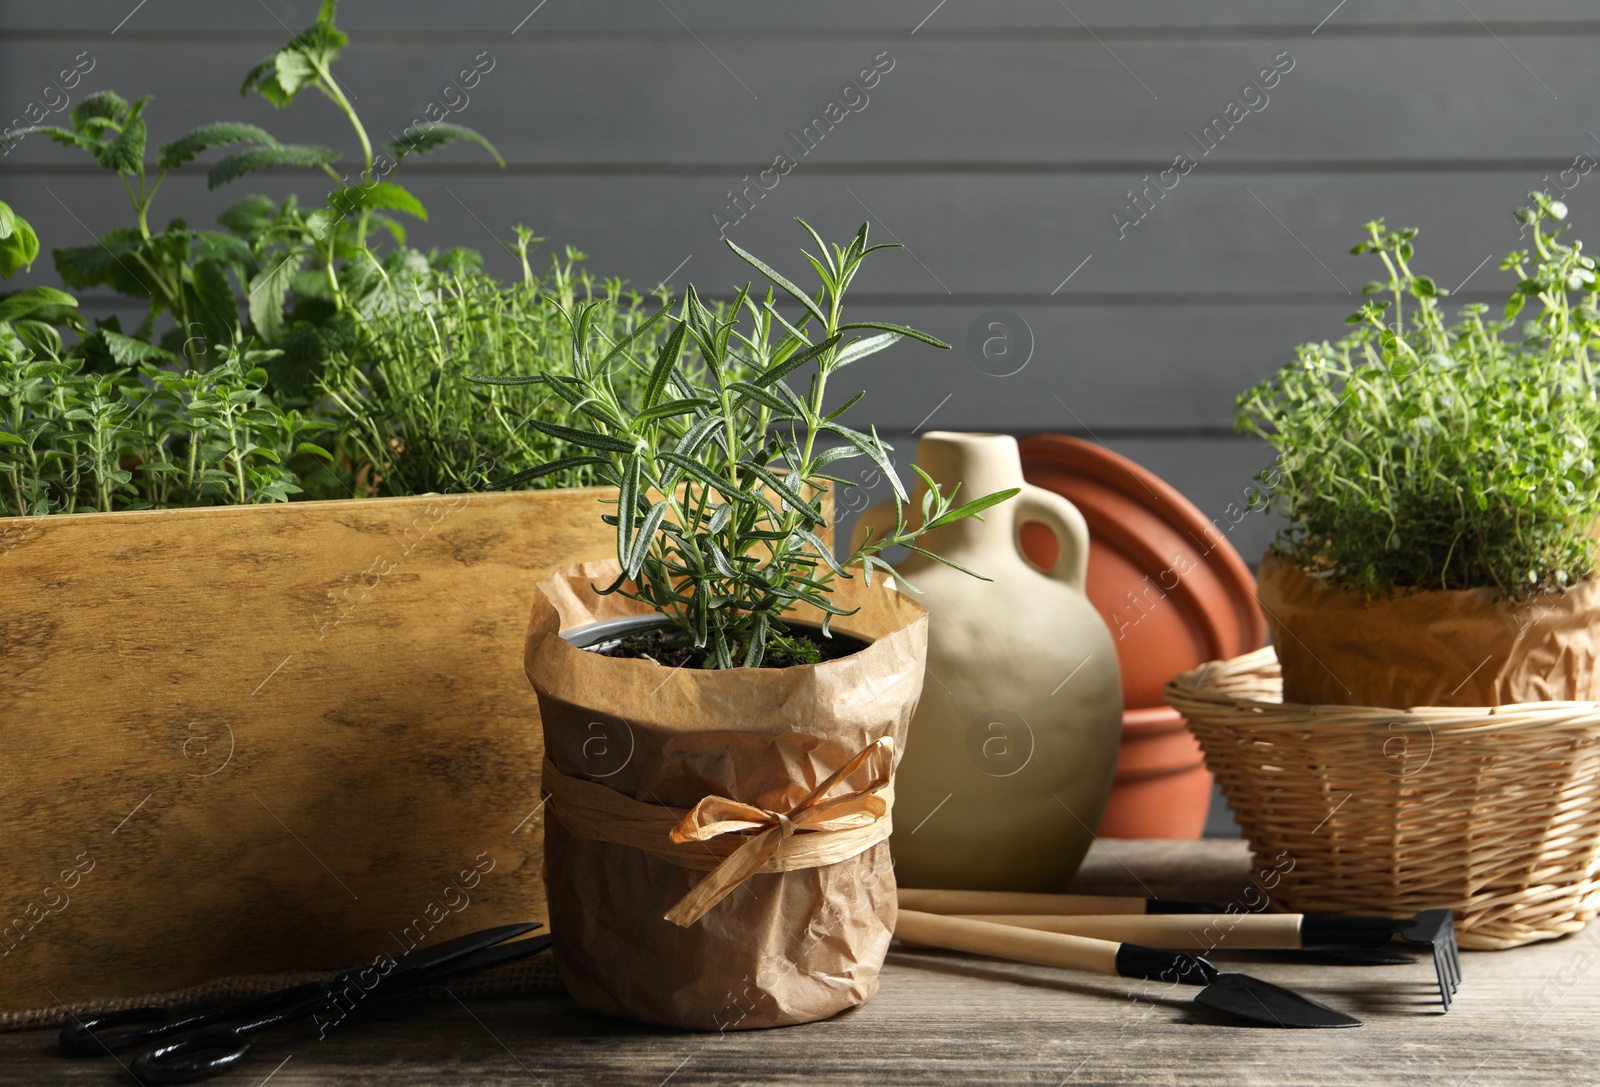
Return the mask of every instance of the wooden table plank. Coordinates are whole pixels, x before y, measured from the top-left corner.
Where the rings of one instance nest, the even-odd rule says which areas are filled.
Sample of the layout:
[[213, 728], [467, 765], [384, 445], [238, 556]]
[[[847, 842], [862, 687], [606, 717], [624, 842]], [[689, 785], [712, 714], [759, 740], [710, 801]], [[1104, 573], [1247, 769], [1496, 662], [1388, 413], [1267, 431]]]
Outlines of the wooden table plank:
[[[1223, 961], [1356, 1014], [1367, 1024], [1358, 1030], [1284, 1031], [1235, 1027], [1155, 984], [1106, 979], [936, 952], [892, 951], [879, 996], [866, 1007], [824, 1023], [770, 1031], [692, 1035], [604, 1019], [578, 1010], [562, 997], [388, 1005], [318, 1038], [314, 1027], [265, 1037], [246, 1068], [213, 1082], [254, 1086], [274, 1070], [272, 1087], [332, 1084], [619, 1084], [637, 1087], [702, 1084], [882, 1084], [1219, 1085], [1405, 1084], [1409, 1087], [1517, 1084], [1593, 1084], [1600, 1045], [1600, 925], [1578, 936], [1507, 952], [1466, 954], [1458, 1003], [1448, 1016], [1439, 1014], [1430, 967], [1345, 968], [1276, 961], [1265, 954], [1219, 956]], [[1241, 842], [1163, 843], [1099, 842], [1079, 879], [1079, 889], [1122, 893], [1145, 885], [1163, 895], [1227, 897], [1249, 870]], [[0, 1085], [129, 1082], [113, 1064], [65, 1061], [53, 1055], [50, 1033], [0, 1035]]]

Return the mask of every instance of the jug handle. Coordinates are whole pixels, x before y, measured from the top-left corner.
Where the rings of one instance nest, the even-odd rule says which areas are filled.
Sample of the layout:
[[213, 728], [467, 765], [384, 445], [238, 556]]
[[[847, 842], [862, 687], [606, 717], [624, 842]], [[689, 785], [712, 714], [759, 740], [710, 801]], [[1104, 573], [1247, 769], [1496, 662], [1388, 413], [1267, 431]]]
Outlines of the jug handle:
[[1022, 551], [1020, 534], [1023, 523], [1031, 521], [1041, 523], [1054, 534], [1058, 542], [1058, 554], [1054, 563], [1045, 573], [1081, 592], [1085, 591], [1089, 545], [1089, 534], [1082, 514], [1069, 500], [1058, 494], [1035, 485], [1024, 483], [1021, 493], [1009, 503], [1013, 518], [1013, 539], [1020, 555]]

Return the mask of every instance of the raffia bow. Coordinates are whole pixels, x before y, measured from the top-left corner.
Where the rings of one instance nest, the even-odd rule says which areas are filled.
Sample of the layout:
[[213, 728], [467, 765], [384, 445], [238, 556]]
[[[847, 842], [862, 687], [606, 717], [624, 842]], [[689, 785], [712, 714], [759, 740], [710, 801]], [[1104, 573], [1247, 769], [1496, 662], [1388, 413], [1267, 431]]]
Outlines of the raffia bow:
[[[753, 874], [819, 867], [848, 859], [887, 839], [892, 830], [894, 740], [887, 736], [873, 741], [786, 813], [772, 811], [720, 796], [708, 796], [688, 810], [644, 803], [599, 784], [561, 774], [547, 758], [544, 764], [544, 787], [552, 811], [566, 829], [577, 837], [634, 846], [680, 866], [707, 870], [709, 874], [663, 916], [681, 927], [689, 927]], [[837, 797], [827, 795], [868, 764], [872, 775], [866, 787]]]
[[[894, 741], [886, 735], [866, 747], [786, 814], [770, 811], [719, 796], [707, 797], [694, 806], [670, 832], [674, 843], [705, 842], [727, 835], [757, 831], [664, 915], [666, 920], [687, 928], [738, 886], [765, 866], [791, 836], [802, 833], [832, 834], [835, 841], [851, 832], [884, 830], [882, 834], [855, 834], [855, 838], [880, 841], [888, 836], [890, 799], [884, 795], [892, 779]], [[824, 797], [868, 761], [875, 762], [872, 783], [867, 789], [832, 799]], [[870, 841], [846, 855], [854, 855], [866, 849]]]

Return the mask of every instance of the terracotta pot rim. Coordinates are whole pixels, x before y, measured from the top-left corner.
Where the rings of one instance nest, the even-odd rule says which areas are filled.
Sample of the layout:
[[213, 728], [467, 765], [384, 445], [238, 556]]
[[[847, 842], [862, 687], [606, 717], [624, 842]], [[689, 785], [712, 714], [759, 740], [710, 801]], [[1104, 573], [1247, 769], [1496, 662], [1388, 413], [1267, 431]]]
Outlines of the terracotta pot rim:
[[1172, 706], [1158, 706], [1126, 709], [1123, 715], [1123, 732], [1154, 733], [1174, 731], [1187, 727], [1186, 719]]
[[1166, 767], [1127, 771], [1118, 771], [1114, 778], [1114, 786], [1141, 783], [1190, 774], [1205, 769], [1205, 762], [1200, 761], [1175, 767]]

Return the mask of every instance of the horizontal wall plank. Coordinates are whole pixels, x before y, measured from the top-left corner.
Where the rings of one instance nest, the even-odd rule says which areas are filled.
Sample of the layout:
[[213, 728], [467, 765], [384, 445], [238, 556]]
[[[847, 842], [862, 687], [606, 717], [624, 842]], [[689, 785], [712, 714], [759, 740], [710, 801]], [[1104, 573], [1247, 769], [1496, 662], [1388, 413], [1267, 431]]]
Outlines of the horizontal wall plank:
[[[860, 292], [911, 295], [926, 301], [971, 295], [986, 300], [1183, 294], [1354, 301], [1375, 264], [1346, 255], [1363, 222], [1375, 216], [1422, 228], [1417, 266], [1453, 288], [1491, 255], [1501, 255], [1519, 243], [1509, 212], [1536, 178], [1514, 173], [1402, 174], [1371, 176], [1209, 176], [1201, 165], [1120, 241], [1108, 215], [1131, 179], [1008, 177], [973, 175], [844, 178], [791, 172], [728, 233], [730, 238], [799, 276], [804, 266], [796, 253], [806, 236], [790, 219], [803, 215], [827, 237], [843, 239], [871, 216], [875, 238], [908, 246], [875, 258], [857, 281]], [[419, 176], [411, 182], [432, 215], [411, 234], [419, 246], [463, 244], [485, 248], [495, 272], [511, 275], [512, 258], [495, 248], [518, 221], [592, 254], [592, 269], [649, 289], [669, 275], [721, 295], [753, 274], [721, 244], [712, 217], [727, 186], [718, 179], [591, 177], [445, 179]], [[121, 188], [109, 177], [0, 177], [0, 196], [36, 225], [46, 248], [80, 244], [131, 219]], [[153, 223], [181, 213], [194, 225], [209, 224], [222, 207], [252, 191], [317, 193], [318, 186], [305, 175], [267, 174], [210, 194], [199, 177], [171, 178], [156, 201]], [[1583, 185], [1600, 190], [1599, 174], [1586, 178], [1568, 198], [1579, 237], [1595, 234], [1596, 210]], [[1509, 278], [1489, 264], [1471, 278], [1472, 289], [1500, 294]], [[43, 260], [23, 282], [53, 281], [53, 271]]]
[[[1500, 31], [1533, 22], [1576, 22], [1594, 19], [1593, 6], [1580, 0], [1475, 0], [1470, 13], [1448, 0], [1410, 0], [1405, 4], [1354, 3], [1333, 13], [1337, 0], [1235, 0], [1149, 0], [1135, 5], [1113, 0], [1075, 0], [1070, 13], [1051, 0], [1008, 0], [1004, 3], [938, 5], [937, 0], [812, 0], [804, 4], [755, 4], [733, 0], [677, 0], [667, 9], [652, 0], [609, 0], [604, 4], [539, 4], [537, 0], [479, 0], [446, 8], [421, 0], [347, 0], [338, 13], [341, 25], [357, 30], [467, 28], [507, 34], [558, 30], [630, 27], [673, 31], [687, 24], [698, 31], [810, 29], [820, 26], [922, 33], [995, 26], [1015, 28], [1078, 26], [1073, 16], [1097, 30], [1271, 27], [1307, 33], [1327, 18], [1321, 34], [1352, 27], [1476, 25], [1474, 14]], [[0, 18], [6, 29], [45, 29], [77, 33], [147, 33], [198, 28], [239, 31], [269, 31], [281, 23], [298, 30], [313, 19], [318, 5], [314, 0], [233, 5], [193, 0], [167, 0], [135, 10], [136, 0], [80, 0], [72, 4], [11, 5]]]
[[[356, 44], [337, 71], [377, 139], [433, 116], [478, 128], [515, 164], [605, 166], [646, 173], [696, 165], [738, 176], [784, 153], [826, 169], [956, 166], [974, 170], [1119, 171], [1137, 175], [1198, 151], [1190, 139], [1216, 129], [1231, 100], [1249, 112], [1207, 158], [1226, 169], [1269, 163], [1280, 169], [1379, 168], [1412, 162], [1523, 161], [1534, 177], [1600, 150], [1589, 105], [1600, 96], [1600, 66], [1593, 65], [1594, 38], [1552, 34], [1518, 41], [1514, 54], [1487, 35], [1419, 42], [1399, 38], [1127, 42], [1110, 51], [1096, 40], [742, 40], [717, 47], [718, 65], [693, 38], [644, 45], [629, 40]], [[74, 94], [101, 89], [156, 96], [147, 115], [157, 142], [214, 120], [260, 123], [284, 140], [329, 143], [355, 155], [355, 137], [339, 112], [313, 92], [285, 112], [237, 93], [242, 76], [263, 54], [259, 43], [208, 45], [198, 60], [178, 46], [131, 41], [43, 43], [0, 39], [0, 125], [17, 128], [66, 100], [49, 82], [67, 67], [92, 65]], [[82, 155], [35, 137], [16, 148], [0, 165], [80, 163]], [[426, 161], [492, 168], [482, 150], [463, 145]], [[1285, 70], [1271, 90], [1240, 89], [1282, 53]], [[487, 70], [465, 91], [450, 82], [477, 64]], [[1407, 92], [1395, 94], [1395, 72], [1407, 72]], [[865, 70], [872, 88], [849, 86]]]
[[[1008, 301], [1003, 307], [968, 302], [911, 304], [868, 296], [847, 309], [852, 318], [890, 321], [926, 331], [952, 345], [947, 352], [908, 340], [835, 378], [829, 404], [838, 404], [862, 390], [866, 399], [843, 417], [849, 425], [910, 432], [921, 425], [959, 429], [1035, 431], [1067, 429], [1100, 437], [1178, 433], [1221, 435], [1231, 434], [1236, 394], [1266, 378], [1291, 359], [1295, 343], [1336, 338], [1347, 330], [1341, 321], [1350, 307], [1337, 302], [1275, 306], [1217, 303], [1202, 306], [1160, 304], [1053, 306]], [[143, 318], [141, 309], [103, 296], [84, 311], [94, 318], [116, 313], [127, 330]]]
[[[1173, 485], [1213, 521], [1220, 533], [1253, 568], [1284, 523], [1278, 515], [1261, 512], [1245, 513], [1246, 495], [1254, 476], [1270, 464], [1271, 454], [1266, 444], [1254, 439], [1108, 439], [1102, 443], [1108, 448], [1139, 463]], [[888, 485], [881, 481], [863, 491], [863, 497], [843, 499], [835, 539], [847, 541], [855, 520], [867, 505], [892, 498]], [[914, 479], [909, 467], [915, 460], [916, 437], [908, 434], [890, 434], [885, 438], [895, 445], [895, 464], [902, 477]], [[1090, 436], [1076, 431], [1075, 436], [1093, 440]], [[856, 462], [841, 462], [846, 471]], [[1074, 433], [1057, 427], [1050, 432]]]
[[1337, 304], [1270, 307], [1220, 305], [1202, 307], [1161, 305], [1052, 307], [1021, 303], [1005, 308], [967, 304], [939, 306], [862, 303], [853, 310], [857, 318], [888, 320], [928, 331], [953, 346], [948, 352], [906, 340], [864, 365], [846, 370], [835, 379], [832, 397], [840, 403], [864, 388], [867, 397], [844, 418], [854, 426], [909, 431], [921, 427], [1013, 431], [1068, 430], [1102, 436], [1170, 430], [1227, 435], [1233, 428], [1235, 397], [1290, 361], [1295, 343], [1342, 336], [1347, 308]]

